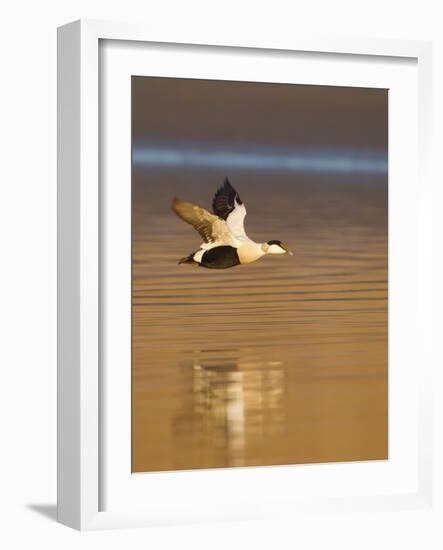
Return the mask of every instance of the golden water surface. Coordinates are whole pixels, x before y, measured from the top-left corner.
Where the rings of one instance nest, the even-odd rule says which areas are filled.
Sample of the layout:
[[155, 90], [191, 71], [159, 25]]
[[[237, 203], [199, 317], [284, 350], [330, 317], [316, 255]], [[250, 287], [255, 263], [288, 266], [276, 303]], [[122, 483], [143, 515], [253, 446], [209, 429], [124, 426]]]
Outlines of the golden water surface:
[[133, 472], [147, 471], [383, 459], [387, 458], [387, 191], [386, 182], [345, 177], [335, 182], [326, 177], [306, 177], [238, 176], [233, 183], [247, 206], [246, 231], [257, 242], [278, 238], [288, 244], [295, 256], [266, 256], [255, 263], [226, 270], [209, 270], [176, 264], [179, 258], [199, 248], [199, 235], [170, 211], [170, 202], [175, 195], [210, 208], [213, 194], [223, 177], [200, 172], [180, 177], [173, 173], [159, 184], [155, 172], [133, 172]]

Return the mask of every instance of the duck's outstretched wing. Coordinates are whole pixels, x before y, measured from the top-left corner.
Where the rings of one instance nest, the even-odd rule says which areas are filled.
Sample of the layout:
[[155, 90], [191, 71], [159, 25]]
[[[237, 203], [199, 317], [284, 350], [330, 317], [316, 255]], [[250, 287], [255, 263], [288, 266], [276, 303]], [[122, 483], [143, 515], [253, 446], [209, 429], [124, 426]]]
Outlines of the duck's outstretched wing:
[[220, 218], [225, 220], [234, 237], [246, 237], [244, 226], [244, 219], [246, 215], [246, 209], [238, 194], [232, 186], [227, 178], [226, 178], [223, 185], [216, 191], [213, 201], [213, 212]]
[[175, 198], [172, 204], [172, 210], [182, 219], [193, 226], [199, 233], [205, 243], [213, 243], [229, 245], [233, 245], [233, 236], [226, 222], [219, 217], [209, 212], [205, 209], [192, 203]]

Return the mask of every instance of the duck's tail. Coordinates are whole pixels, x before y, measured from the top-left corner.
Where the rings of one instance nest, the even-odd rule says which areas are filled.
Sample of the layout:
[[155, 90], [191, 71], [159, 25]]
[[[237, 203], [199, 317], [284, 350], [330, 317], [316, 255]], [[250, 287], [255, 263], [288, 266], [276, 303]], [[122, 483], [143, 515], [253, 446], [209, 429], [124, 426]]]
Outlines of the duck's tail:
[[195, 254], [190, 254], [189, 256], [181, 258], [178, 262], [178, 264], [185, 264], [200, 265], [193, 259], [193, 255]]

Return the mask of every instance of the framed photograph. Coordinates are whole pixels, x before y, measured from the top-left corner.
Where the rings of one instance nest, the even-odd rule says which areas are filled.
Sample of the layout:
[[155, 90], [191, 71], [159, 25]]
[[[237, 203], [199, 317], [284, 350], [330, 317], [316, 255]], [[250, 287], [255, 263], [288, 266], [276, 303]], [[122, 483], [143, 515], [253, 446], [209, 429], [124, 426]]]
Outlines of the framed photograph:
[[429, 43], [302, 36], [278, 42], [245, 40], [227, 43], [183, 36], [158, 36], [144, 26], [81, 20], [58, 29], [59, 200], [58, 521], [81, 530], [281, 516], [306, 513], [430, 507], [433, 484], [431, 466], [432, 303], [431, 260], [430, 96], [431, 50]]

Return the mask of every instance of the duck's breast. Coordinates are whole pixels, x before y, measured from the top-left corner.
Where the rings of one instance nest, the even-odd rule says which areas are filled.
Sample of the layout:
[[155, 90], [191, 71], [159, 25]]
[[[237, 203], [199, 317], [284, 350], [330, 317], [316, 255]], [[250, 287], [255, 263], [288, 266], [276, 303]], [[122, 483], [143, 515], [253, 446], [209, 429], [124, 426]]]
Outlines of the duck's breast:
[[245, 243], [238, 247], [237, 250], [240, 261], [240, 263], [244, 264], [251, 263], [257, 260], [264, 255], [264, 253], [259, 244], [253, 243]]

